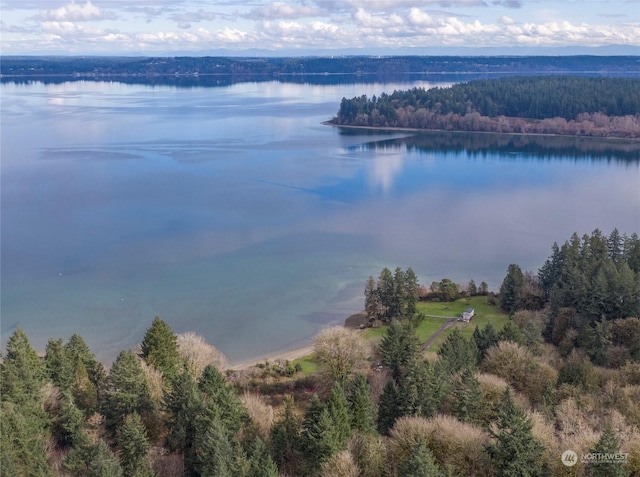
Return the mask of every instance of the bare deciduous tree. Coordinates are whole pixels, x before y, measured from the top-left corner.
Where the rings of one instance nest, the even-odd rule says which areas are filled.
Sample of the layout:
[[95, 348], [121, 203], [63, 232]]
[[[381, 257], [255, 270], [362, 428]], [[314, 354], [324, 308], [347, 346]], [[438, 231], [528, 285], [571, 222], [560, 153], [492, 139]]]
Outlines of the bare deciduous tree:
[[204, 369], [207, 365], [212, 364], [221, 371], [228, 367], [228, 363], [224, 354], [208, 343], [199, 335], [193, 332], [187, 332], [182, 334], [177, 334], [177, 341], [179, 353], [183, 358], [189, 371], [193, 375], [195, 379], [198, 379]]
[[338, 326], [325, 328], [316, 335], [313, 341], [314, 351], [318, 359], [326, 368], [332, 380], [336, 381], [345, 382], [351, 374], [353, 372], [364, 364], [366, 359], [371, 353], [371, 345], [361, 337], [359, 332]]

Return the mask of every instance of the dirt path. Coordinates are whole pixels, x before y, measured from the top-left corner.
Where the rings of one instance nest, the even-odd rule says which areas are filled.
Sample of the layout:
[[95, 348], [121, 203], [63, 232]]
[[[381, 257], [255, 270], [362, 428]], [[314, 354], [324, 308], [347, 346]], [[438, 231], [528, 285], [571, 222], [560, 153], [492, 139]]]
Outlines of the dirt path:
[[[448, 328], [452, 326], [458, 319], [457, 317], [446, 317], [445, 316], [446, 320], [440, 328], [427, 340], [423, 346], [423, 349], [428, 349], [434, 340], [444, 331]], [[437, 316], [435, 315], [426, 315], [429, 316]]]

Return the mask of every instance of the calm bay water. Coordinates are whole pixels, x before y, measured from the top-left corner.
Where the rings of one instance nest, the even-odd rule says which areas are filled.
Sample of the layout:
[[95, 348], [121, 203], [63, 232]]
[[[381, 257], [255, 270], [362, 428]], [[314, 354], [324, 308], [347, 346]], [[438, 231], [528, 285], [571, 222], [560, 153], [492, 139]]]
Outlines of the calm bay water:
[[484, 136], [347, 131], [321, 124], [336, 113], [341, 98], [434, 84], [425, 82], [322, 85], [284, 83], [273, 81], [212, 88], [184, 88], [92, 82], [69, 82], [55, 85], [2, 83], [1, 87], [2, 221], [2, 343], [17, 326], [22, 327], [41, 351], [49, 338], [81, 334], [100, 359], [110, 362], [120, 350], [138, 344], [155, 315], [164, 318], [176, 332], [195, 331], [224, 352], [233, 362], [305, 343], [323, 326], [340, 323], [363, 306], [363, 287], [368, 275], [377, 275], [382, 267], [412, 266], [424, 284], [446, 277], [465, 283], [472, 278], [497, 290], [510, 262], [535, 271], [550, 253], [551, 243], [598, 228], [608, 233], [615, 227], [627, 234], [640, 231], [640, 173], [638, 148], [624, 146], [617, 151], [600, 141], [562, 139], [488, 138]]

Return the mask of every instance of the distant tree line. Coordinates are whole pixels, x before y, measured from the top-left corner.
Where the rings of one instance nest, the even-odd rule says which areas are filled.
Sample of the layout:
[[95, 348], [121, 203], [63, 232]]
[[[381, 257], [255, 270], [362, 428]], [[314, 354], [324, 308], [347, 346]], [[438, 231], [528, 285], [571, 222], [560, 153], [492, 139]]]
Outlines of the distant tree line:
[[534, 133], [594, 136], [640, 137], [640, 78], [596, 78], [565, 76], [536, 76], [532, 77], [512, 77], [489, 80], [478, 80], [457, 84], [447, 88], [437, 87], [429, 89], [415, 88], [369, 98], [365, 95], [349, 99], [343, 98], [337, 115], [331, 122], [338, 125], [493, 132], [508, 133]]
[[3, 56], [0, 65], [0, 75], [19, 77], [61, 75], [82, 78], [109, 76], [151, 76], [173, 75], [183, 76], [206, 75], [314, 75], [335, 74], [396, 76], [400, 74], [480, 73], [484, 74], [563, 73], [594, 71], [604, 74], [638, 74], [637, 57], [631, 56], [608, 57], [604, 56], [582, 56], [470, 57], [448, 56], [413, 56], [386, 56], [380, 57], [360, 56], [308, 57], [233, 57], [221, 56], [185, 57], [71, 57]]

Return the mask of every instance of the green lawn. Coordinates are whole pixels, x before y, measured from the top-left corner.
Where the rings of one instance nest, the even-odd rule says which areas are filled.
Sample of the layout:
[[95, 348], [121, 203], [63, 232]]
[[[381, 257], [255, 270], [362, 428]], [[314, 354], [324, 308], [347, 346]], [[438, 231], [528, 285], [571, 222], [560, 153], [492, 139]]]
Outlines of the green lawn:
[[[509, 319], [508, 314], [504, 312], [497, 306], [489, 304], [486, 297], [482, 296], [475, 296], [477, 297], [459, 299], [454, 302], [420, 302], [418, 305], [418, 311], [423, 314], [460, 317], [462, 312], [468, 308], [475, 308], [475, 315], [469, 323], [458, 322], [441, 334], [433, 343], [430, 350], [435, 350], [446, 338], [450, 332], [457, 327], [462, 330], [463, 335], [467, 338], [471, 338], [476, 325], [481, 329], [491, 322], [498, 331], [502, 329]], [[440, 318], [426, 317], [424, 321], [419, 325], [417, 331], [421, 341], [425, 341], [440, 328], [446, 318]]]
[[317, 371], [318, 367], [318, 363], [315, 358], [315, 354], [310, 354], [294, 360], [290, 363], [294, 366], [299, 363], [301, 367], [301, 371], [304, 376], [308, 376], [313, 374]]
[[[498, 332], [503, 328], [509, 319], [508, 315], [496, 306], [489, 304], [485, 296], [478, 296], [467, 299], [463, 298], [453, 302], [418, 302], [418, 312], [427, 315], [434, 315], [443, 316], [443, 318], [427, 317], [420, 323], [416, 330], [421, 343], [423, 343], [440, 328], [445, 321], [447, 316], [461, 316], [462, 312], [468, 308], [475, 308], [475, 315], [470, 323], [457, 322], [441, 334], [429, 348], [428, 352], [435, 352], [448, 335], [456, 328], [461, 329], [463, 334], [466, 338], [471, 338], [477, 324], [481, 329], [491, 322]], [[313, 355], [308, 355], [293, 361], [293, 365], [300, 363], [302, 367], [302, 373], [307, 376], [316, 372], [318, 368], [318, 364]], [[387, 326], [366, 329], [363, 333], [364, 338], [377, 342], [386, 334]]]
[[[464, 298], [453, 302], [419, 302], [417, 308], [419, 313], [442, 316], [442, 318], [426, 317], [419, 325], [416, 331], [421, 342], [424, 342], [440, 328], [445, 321], [447, 316], [459, 317], [466, 308], [475, 308], [475, 316], [469, 323], [458, 322], [440, 335], [431, 346], [432, 350], [437, 348], [451, 331], [456, 327], [461, 329], [465, 337], [471, 337], [476, 325], [483, 329], [490, 321], [497, 330], [501, 330], [508, 320], [508, 315], [495, 306], [488, 303], [487, 298], [483, 296], [477, 296], [468, 299]], [[364, 333], [364, 337], [368, 339], [380, 339], [386, 332], [386, 326], [367, 329]]]

